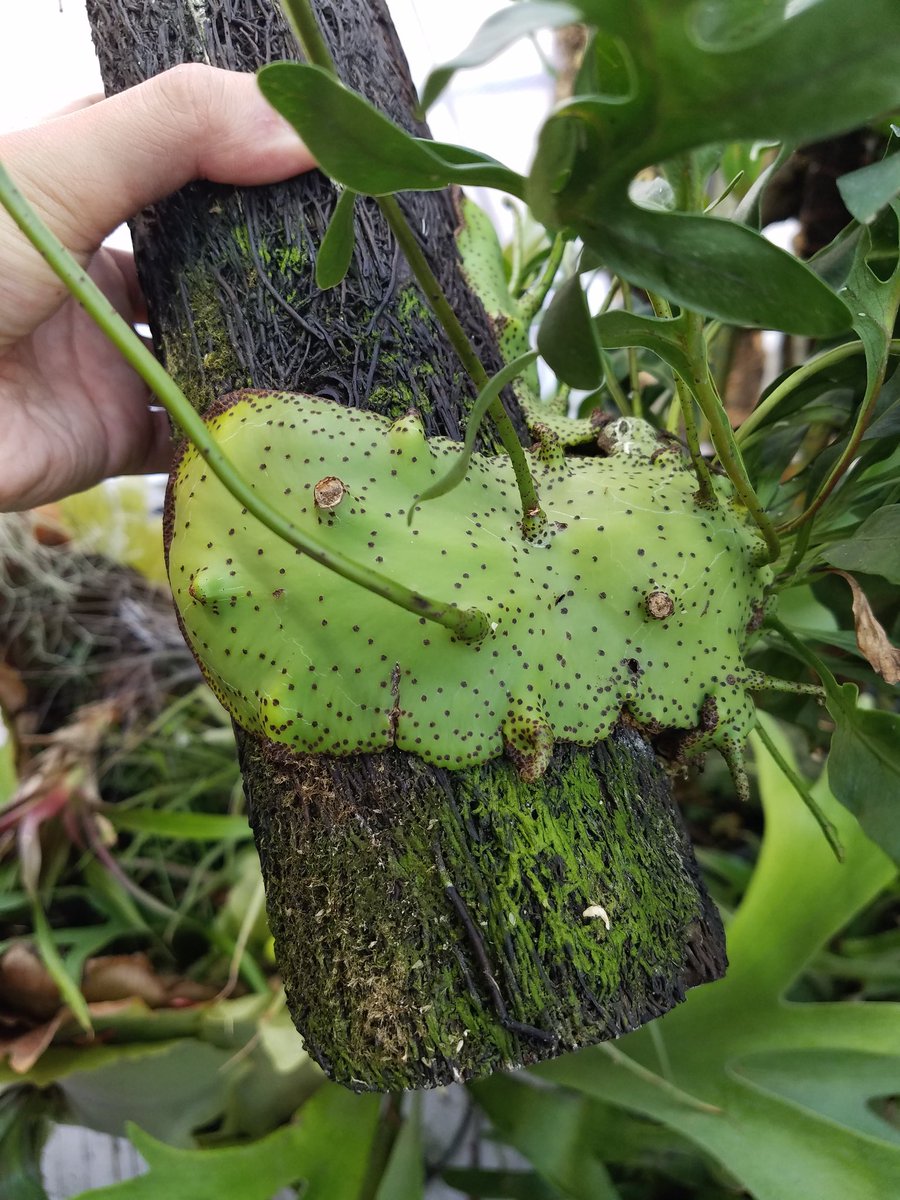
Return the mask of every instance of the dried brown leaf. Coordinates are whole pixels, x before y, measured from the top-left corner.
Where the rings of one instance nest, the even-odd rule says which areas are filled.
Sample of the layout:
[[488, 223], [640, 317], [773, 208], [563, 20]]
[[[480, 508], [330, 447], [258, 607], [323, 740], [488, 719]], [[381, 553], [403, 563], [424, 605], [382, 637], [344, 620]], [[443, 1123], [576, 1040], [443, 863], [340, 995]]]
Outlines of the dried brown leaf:
[[852, 606], [855, 624], [856, 640], [860, 651], [877, 673], [881, 675], [888, 684], [900, 683], [900, 650], [892, 645], [883, 627], [875, 617], [868, 600], [855, 578], [842, 570], [833, 569], [832, 573], [839, 575], [849, 584], [853, 595]]

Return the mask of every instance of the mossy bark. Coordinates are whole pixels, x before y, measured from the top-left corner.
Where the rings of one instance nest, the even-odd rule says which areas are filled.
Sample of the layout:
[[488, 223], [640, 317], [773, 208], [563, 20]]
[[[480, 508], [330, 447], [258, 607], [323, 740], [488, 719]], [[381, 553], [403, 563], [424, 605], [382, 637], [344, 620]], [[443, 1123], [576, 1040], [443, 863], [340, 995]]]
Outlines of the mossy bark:
[[[438, 1084], [533, 1061], [622, 1033], [671, 1008], [690, 986], [719, 977], [725, 962], [721, 925], [703, 888], [665, 776], [645, 740], [626, 726], [592, 750], [559, 746], [543, 779], [525, 784], [504, 759], [475, 770], [446, 772], [399, 751], [342, 759], [298, 754], [239, 732], [243, 772], [267, 887], [268, 910], [292, 1013], [310, 1051], [337, 1080], [358, 1088], [385, 1090]], [[417, 406], [429, 432], [458, 437], [473, 394], [455, 356], [423, 304], [373, 202], [357, 205], [357, 250], [347, 282], [327, 294], [316, 292], [314, 258], [333, 204], [332, 186], [317, 173], [275, 188], [237, 190], [198, 183], [138, 217], [133, 231], [156, 340], [167, 365], [201, 410], [219, 394], [243, 386], [305, 391], [392, 415]], [[183, 60], [245, 69], [297, 53], [275, 4], [259, 0], [88, 0], [107, 88], [116, 91]], [[345, 80], [410, 128], [413, 94], [402, 54], [382, 0], [320, 0], [316, 7]], [[499, 358], [480, 304], [468, 293], [457, 267], [453, 197], [433, 192], [402, 199], [415, 229], [428, 231], [424, 247], [489, 370]]]

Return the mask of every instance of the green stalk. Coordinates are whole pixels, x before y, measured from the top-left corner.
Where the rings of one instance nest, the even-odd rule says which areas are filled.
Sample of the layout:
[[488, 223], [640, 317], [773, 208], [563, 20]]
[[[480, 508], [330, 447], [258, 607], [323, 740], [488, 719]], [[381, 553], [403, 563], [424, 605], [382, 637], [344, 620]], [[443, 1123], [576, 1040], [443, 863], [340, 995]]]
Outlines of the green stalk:
[[[408, 262], [411, 269], [429, 304], [479, 393], [488, 385], [489, 377], [431, 268], [394, 195], [377, 197], [378, 204]], [[504, 449], [511, 459], [522, 506], [524, 530], [533, 536], [545, 523], [525, 453], [501, 400], [497, 398], [488, 409]], [[293, 27], [301, 47], [309, 62], [337, 76], [334, 60], [325, 42], [309, 0], [283, 0], [283, 7]]]
[[462, 610], [453, 605], [432, 600], [331, 549], [278, 513], [254, 491], [211, 437], [207, 427], [178, 386], [68, 251], [32, 210], [0, 162], [0, 203], [74, 296], [149, 387], [232, 496], [273, 533], [329, 570], [410, 612], [440, 624], [461, 641], [480, 641], [488, 630], [488, 618], [476, 609]]
[[[480, 393], [488, 386], [490, 379], [441, 287], [395, 197], [385, 196], [378, 199], [379, 205], [427, 300], [457, 353], [467, 373]], [[526, 455], [504, 406], [498, 397], [492, 401], [488, 409], [503, 446], [511, 460], [521, 502], [524, 526], [543, 523], [543, 515]]]
[[326, 43], [315, 15], [307, 0], [282, 0], [282, 8], [308, 61], [336, 75], [335, 62]]
[[[674, 376], [676, 395], [680, 406], [688, 449], [698, 481], [698, 492], [699, 502], [702, 506], [711, 508], [717, 506], [717, 498], [708, 464], [702, 454], [694, 410], [694, 396], [687, 384], [676, 372]], [[671, 306], [664, 298], [652, 293], [647, 293], [655, 314], [659, 317], [671, 319], [673, 315]], [[701, 362], [707, 363], [705, 348]]]
[[756, 724], [756, 733], [763, 745], [785, 777], [792, 785], [809, 811], [820, 827], [838, 862], [844, 863], [845, 851], [837, 830], [833, 823], [829, 820], [813, 796], [806, 780], [795, 771], [791, 765], [784, 757], [761, 721]]
[[552, 242], [541, 276], [521, 299], [519, 305], [522, 322], [530, 323], [540, 310], [553, 283], [562, 261], [567, 240], [559, 233]]
[[[692, 377], [685, 381], [696, 399], [707, 423], [717, 456], [744, 505], [755, 521], [766, 543], [768, 561], [773, 561], [780, 556], [780, 543], [773, 524], [764, 510], [750, 481], [722, 402], [712, 378], [702, 316], [688, 312], [688, 332], [683, 341], [684, 349], [693, 368]], [[683, 211], [703, 211], [707, 204], [703, 181], [698, 175], [696, 154], [690, 153], [676, 159], [668, 175], [674, 189], [678, 206]], [[689, 405], [683, 405], [683, 411], [687, 411]]]
[[[627, 347], [627, 356], [633, 416], [642, 418], [643, 412], [642, 393], [637, 351], [637, 347]], [[623, 280], [622, 285], [623, 305], [626, 311], [630, 312], [634, 311], [632, 290], [630, 285]]]
[[768, 553], [766, 561], [772, 562], [780, 556], [780, 542], [774, 526], [763, 508], [750, 481], [721, 400], [710, 375], [702, 326], [702, 317], [689, 312], [689, 327], [684, 346], [693, 367], [692, 377], [687, 382], [707, 422], [716, 453], [742, 502], [757, 524], [766, 543]]

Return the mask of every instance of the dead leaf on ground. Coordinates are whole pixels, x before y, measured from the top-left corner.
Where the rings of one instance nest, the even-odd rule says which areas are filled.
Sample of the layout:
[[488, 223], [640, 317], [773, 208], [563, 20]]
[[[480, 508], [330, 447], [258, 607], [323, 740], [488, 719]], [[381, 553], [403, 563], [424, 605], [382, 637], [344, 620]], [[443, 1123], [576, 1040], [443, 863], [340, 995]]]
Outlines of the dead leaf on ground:
[[832, 569], [832, 573], [842, 576], [851, 588], [853, 597], [852, 604], [857, 644], [860, 651], [877, 673], [881, 675], [888, 684], [900, 683], [900, 650], [892, 645], [883, 627], [875, 617], [868, 600], [855, 578], [842, 570]]

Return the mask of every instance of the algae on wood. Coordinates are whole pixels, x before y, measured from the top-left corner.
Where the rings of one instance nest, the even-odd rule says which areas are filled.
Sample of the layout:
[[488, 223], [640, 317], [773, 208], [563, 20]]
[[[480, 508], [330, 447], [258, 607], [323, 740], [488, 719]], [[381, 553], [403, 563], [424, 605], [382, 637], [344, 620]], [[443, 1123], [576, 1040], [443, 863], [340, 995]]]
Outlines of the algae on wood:
[[[533, 1061], [616, 1035], [668, 1010], [693, 985], [719, 977], [725, 967], [721, 924], [702, 886], [666, 777], [643, 738], [622, 726], [591, 751], [561, 745], [542, 780], [525, 784], [504, 758], [472, 770], [446, 772], [397, 750], [345, 759], [291, 753], [283, 746], [239, 733], [245, 784], [267, 885], [268, 910], [291, 1011], [310, 1051], [335, 1078], [353, 1087], [386, 1090], [443, 1083]], [[356, 203], [357, 251], [345, 284], [323, 294], [314, 287], [314, 258], [334, 205], [334, 188], [315, 172], [288, 184], [248, 190], [198, 183], [141, 215], [132, 227], [156, 340], [169, 368], [201, 410], [220, 394], [241, 386], [302, 391], [398, 417], [412, 404], [422, 413], [427, 433], [459, 437], [473, 393], [455, 356], [425, 307], [373, 201]], [[276, 4], [261, 0], [91, 0], [88, 5], [107, 88], [114, 92], [184, 60], [251, 70], [268, 59], [298, 56]], [[321, 0], [316, 7], [343, 78], [410, 129], [414, 92], [383, 0]], [[453, 231], [458, 219], [451, 194], [426, 193], [401, 198], [415, 229], [428, 231], [424, 248], [489, 371], [500, 362], [484, 313], [459, 274]]]

